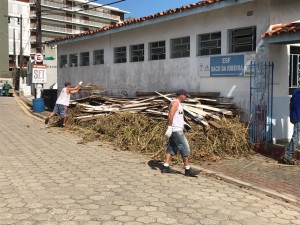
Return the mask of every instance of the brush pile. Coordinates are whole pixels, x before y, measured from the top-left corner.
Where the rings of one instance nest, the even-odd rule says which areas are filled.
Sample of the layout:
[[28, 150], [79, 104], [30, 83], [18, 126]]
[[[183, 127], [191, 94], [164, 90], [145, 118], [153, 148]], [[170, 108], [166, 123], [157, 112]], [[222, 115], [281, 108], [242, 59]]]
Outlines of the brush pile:
[[[68, 127], [74, 130], [79, 131], [84, 141], [92, 141], [98, 139], [111, 141], [117, 144], [121, 149], [138, 152], [149, 155], [155, 159], [162, 159], [167, 143], [167, 139], [164, 134], [166, 130], [166, 124], [168, 113], [168, 107], [173, 94], [162, 94], [157, 92], [150, 96], [146, 96], [134, 98], [121, 98], [102, 96], [92, 96], [76, 100], [72, 102], [73, 108], [70, 112], [70, 117]], [[192, 130], [186, 134], [192, 153], [192, 160], [214, 160], [229, 156], [245, 156], [252, 153], [252, 148], [248, 141], [248, 129], [239, 119], [237, 107], [228, 100], [221, 102], [218, 97], [211, 97], [212, 93], [199, 97], [200, 93], [197, 93], [197, 97], [188, 98], [183, 105], [185, 113], [185, 119], [191, 125]]]

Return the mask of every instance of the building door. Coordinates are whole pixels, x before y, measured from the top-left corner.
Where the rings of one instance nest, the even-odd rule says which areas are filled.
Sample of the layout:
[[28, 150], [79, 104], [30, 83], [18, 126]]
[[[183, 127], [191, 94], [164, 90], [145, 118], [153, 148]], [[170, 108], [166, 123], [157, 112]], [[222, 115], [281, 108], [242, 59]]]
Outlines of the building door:
[[251, 143], [266, 143], [272, 141], [272, 122], [273, 88], [273, 72], [274, 66], [273, 62], [251, 62], [250, 69], [250, 99], [249, 138]]

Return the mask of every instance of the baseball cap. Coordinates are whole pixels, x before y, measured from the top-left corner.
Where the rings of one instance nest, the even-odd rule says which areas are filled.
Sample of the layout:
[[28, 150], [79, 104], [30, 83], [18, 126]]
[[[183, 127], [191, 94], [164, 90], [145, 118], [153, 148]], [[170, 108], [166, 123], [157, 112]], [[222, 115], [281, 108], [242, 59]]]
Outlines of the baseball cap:
[[181, 89], [177, 91], [176, 94], [177, 96], [181, 95], [185, 95], [185, 96], [189, 97], [189, 96], [186, 90], [182, 89]]

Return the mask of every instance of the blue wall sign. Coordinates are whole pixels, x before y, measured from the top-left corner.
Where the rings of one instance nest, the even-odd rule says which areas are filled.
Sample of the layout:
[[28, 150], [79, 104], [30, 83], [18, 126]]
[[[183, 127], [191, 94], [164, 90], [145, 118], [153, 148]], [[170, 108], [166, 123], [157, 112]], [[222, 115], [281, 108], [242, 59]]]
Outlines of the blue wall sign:
[[210, 59], [210, 76], [244, 76], [244, 55], [231, 55], [227, 56], [212, 56]]

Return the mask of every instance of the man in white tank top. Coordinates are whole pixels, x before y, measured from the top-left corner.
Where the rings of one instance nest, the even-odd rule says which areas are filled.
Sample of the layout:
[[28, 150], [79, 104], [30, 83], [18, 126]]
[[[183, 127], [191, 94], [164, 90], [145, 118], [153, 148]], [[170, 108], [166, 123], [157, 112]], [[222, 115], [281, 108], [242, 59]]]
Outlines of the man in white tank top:
[[60, 94], [56, 102], [53, 112], [51, 112], [45, 120], [45, 124], [48, 124], [50, 118], [54, 116], [55, 115], [60, 115], [60, 116], [63, 120], [62, 128], [63, 127], [65, 127], [67, 119], [67, 110], [69, 105], [70, 99], [70, 94], [73, 94], [78, 92], [80, 87], [82, 83], [82, 81], [81, 80], [77, 86], [72, 88], [70, 82], [65, 82], [65, 87], [62, 89]]
[[168, 126], [167, 130], [165, 134], [169, 139], [167, 149], [165, 155], [165, 162], [163, 167], [161, 171], [163, 173], [176, 173], [176, 171], [172, 170], [169, 165], [171, 160], [172, 155], [175, 155], [179, 151], [183, 160], [184, 165], [185, 169], [185, 175], [194, 177], [198, 175], [200, 171], [194, 169], [190, 167], [189, 163], [188, 158], [190, 154], [190, 150], [188, 142], [183, 132], [184, 128], [190, 131], [190, 127], [184, 120], [184, 111], [183, 107], [181, 103], [184, 102], [187, 96], [187, 92], [182, 89], [176, 92], [176, 97], [171, 103], [169, 108], [168, 121]]

